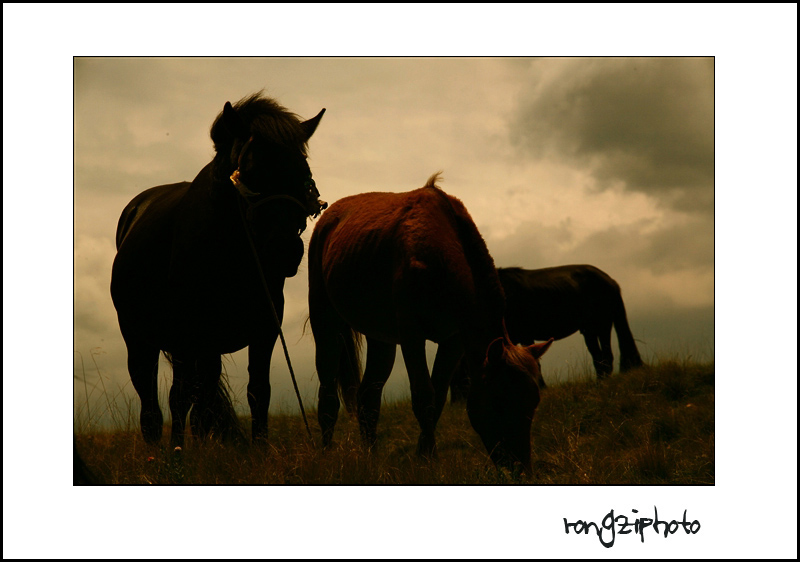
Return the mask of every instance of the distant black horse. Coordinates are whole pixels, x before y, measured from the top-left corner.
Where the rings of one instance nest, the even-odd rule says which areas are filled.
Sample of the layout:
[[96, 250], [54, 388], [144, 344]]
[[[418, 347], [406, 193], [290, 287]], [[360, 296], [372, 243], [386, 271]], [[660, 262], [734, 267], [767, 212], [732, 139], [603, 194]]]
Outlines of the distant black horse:
[[[598, 378], [603, 379], [613, 371], [613, 358], [611, 343], [611, 327], [616, 328], [620, 351], [620, 371], [624, 372], [643, 364], [628, 324], [620, 287], [609, 275], [592, 265], [568, 265], [558, 267], [530, 270], [518, 268], [499, 268], [498, 273], [506, 298], [506, 325], [512, 341], [528, 344], [551, 339], [560, 340], [580, 330], [591, 355]], [[465, 397], [464, 383], [467, 376], [462, 369], [454, 376], [451, 388], [452, 396], [456, 401]]]
[[[496, 465], [531, 467], [530, 427], [538, 402], [538, 360], [551, 343], [519, 347], [509, 342], [503, 326], [504, 297], [493, 261], [478, 230], [462, 203], [435, 186], [436, 174], [422, 188], [406, 193], [365, 193], [338, 200], [317, 222], [309, 246], [309, 314], [316, 347], [316, 365], [320, 382], [318, 416], [325, 446], [331, 443], [339, 408], [338, 388], [349, 410], [357, 403], [360, 431], [367, 446], [375, 445], [382, 390], [392, 370], [399, 343], [410, 381], [412, 408], [421, 428], [417, 452], [426, 457], [435, 451], [435, 428], [446, 400], [447, 390], [453, 370], [460, 358], [481, 374], [472, 386], [467, 407], [469, 419]], [[367, 336], [366, 371], [360, 381], [357, 332]], [[432, 371], [428, 369], [425, 353], [426, 339], [439, 343]]]
[[128, 367], [132, 382], [142, 402], [140, 422], [145, 440], [152, 443], [160, 441], [163, 420], [157, 397], [157, 371], [159, 350], [163, 350], [173, 364], [174, 376], [169, 396], [173, 444], [182, 444], [187, 414], [192, 407], [191, 428], [200, 435], [215, 431], [229, 435], [235, 416], [221, 378], [221, 356], [249, 346], [249, 374], [248, 396], [254, 439], [267, 436], [267, 416], [271, 393], [269, 379], [270, 360], [279, 330], [270, 308], [273, 304], [280, 320], [284, 310], [283, 286], [286, 278], [295, 275], [305, 250], [301, 236], [309, 216], [316, 216], [325, 206], [317, 192], [307, 160], [307, 142], [314, 133], [325, 109], [309, 121], [302, 121], [273, 100], [256, 93], [232, 105], [228, 101], [210, 128], [216, 154], [193, 181], [152, 187], [135, 197], [125, 208], [119, 220], [116, 239], [117, 253], [112, 270], [111, 293], [128, 351]]

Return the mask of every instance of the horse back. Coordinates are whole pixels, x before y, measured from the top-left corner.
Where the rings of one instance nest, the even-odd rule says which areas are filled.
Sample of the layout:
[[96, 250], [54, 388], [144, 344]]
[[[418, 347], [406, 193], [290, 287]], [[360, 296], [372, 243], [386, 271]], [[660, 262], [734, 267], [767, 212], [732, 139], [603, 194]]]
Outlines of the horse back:
[[596, 292], [607, 291], [618, 292], [620, 288], [613, 278], [595, 266], [582, 264], [583, 265], [569, 265], [529, 270], [520, 268], [499, 268], [498, 273], [504, 285], [517, 286], [526, 289], [538, 291], [548, 291], [565, 294], [570, 292], [577, 293], [588, 290]]
[[116, 234], [116, 245], [118, 252], [129, 234], [134, 233], [156, 232], [165, 229], [164, 223], [174, 218], [177, 207], [191, 186], [191, 182], [181, 182], [177, 183], [158, 186], [145, 190], [130, 201], [123, 211], [118, 222]]
[[[470, 253], [478, 253], [471, 246], [472, 240], [465, 240], [462, 223], [465, 219], [459, 212], [464, 206], [428, 182], [428, 186], [406, 193], [369, 193], [352, 196], [334, 203], [322, 216], [315, 228], [309, 248], [310, 305], [318, 293], [319, 286], [324, 285], [326, 294], [345, 321], [362, 333], [397, 344], [403, 330], [412, 330], [434, 341], [442, 341], [460, 329], [477, 303], [475, 273]], [[485, 250], [491, 268], [494, 272], [493, 263]]]
[[600, 269], [590, 265], [567, 265], [531, 270], [516, 268], [501, 268], [497, 271], [508, 302], [506, 321], [510, 333], [524, 342], [543, 341], [550, 338], [561, 339], [579, 330], [597, 318], [610, 318], [620, 294], [619, 286], [613, 279]]

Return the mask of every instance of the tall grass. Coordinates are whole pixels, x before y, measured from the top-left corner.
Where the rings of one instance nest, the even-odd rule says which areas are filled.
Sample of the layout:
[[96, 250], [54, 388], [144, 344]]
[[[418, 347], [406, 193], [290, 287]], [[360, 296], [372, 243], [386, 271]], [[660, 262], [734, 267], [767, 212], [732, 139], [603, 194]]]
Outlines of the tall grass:
[[[84, 392], [75, 392], [73, 420], [73, 432], [81, 435], [107, 431], [133, 431], [138, 427], [139, 407], [138, 401], [134, 400], [126, 390], [131, 381], [127, 381], [122, 387], [113, 388], [109, 378], [99, 368], [96, 357], [104, 353], [100, 348], [90, 349], [88, 359], [81, 352], [75, 351], [80, 365], [80, 370], [75, 372], [74, 385]], [[163, 402], [168, 392], [167, 381], [162, 381], [159, 391], [159, 399]]]
[[[264, 445], [229, 445], [214, 439], [188, 439], [182, 452], [176, 454], [168, 445], [168, 423], [160, 446], [145, 445], [136, 423], [112, 432], [78, 431], [77, 445], [88, 466], [107, 484], [218, 484], [323, 485], [562, 484], [714, 484], [714, 365], [667, 359], [654, 366], [614, 375], [601, 383], [585, 372], [576, 381], [556, 383], [545, 389], [532, 426], [533, 474], [527, 479], [514, 478], [508, 472], [496, 470], [470, 425], [464, 407], [447, 404], [437, 429], [438, 454], [434, 460], [422, 460], [415, 455], [419, 431], [409, 401], [383, 404], [378, 429], [378, 443], [371, 452], [362, 447], [356, 420], [341, 412], [333, 447], [321, 451], [315, 410], [308, 411], [316, 442], [310, 442], [299, 414], [270, 416], [270, 442]], [[116, 419], [127, 419], [130, 405]]]

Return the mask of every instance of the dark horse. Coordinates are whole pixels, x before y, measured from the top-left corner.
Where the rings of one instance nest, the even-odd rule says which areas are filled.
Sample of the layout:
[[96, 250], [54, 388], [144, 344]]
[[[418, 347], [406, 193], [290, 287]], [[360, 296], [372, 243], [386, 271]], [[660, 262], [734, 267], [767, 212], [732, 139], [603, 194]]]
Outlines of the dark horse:
[[[284, 308], [283, 288], [286, 278], [295, 275], [305, 250], [301, 236], [309, 216], [316, 216], [326, 205], [319, 200], [307, 160], [307, 145], [325, 110], [306, 122], [259, 92], [232, 105], [227, 102], [209, 130], [217, 153], [192, 182], [163, 185], [143, 191], [126, 206], [119, 220], [116, 238], [117, 252], [112, 271], [111, 292], [128, 353], [128, 367], [132, 382], [142, 402], [140, 422], [145, 440], [152, 443], [160, 441], [163, 420], [157, 397], [157, 371], [159, 351], [163, 350], [173, 364], [174, 377], [169, 396], [173, 444], [182, 444], [187, 414], [192, 408], [191, 423], [193, 432], [231, 434], [223, 424], [235, 420], [229, 396], [222, 391], [221, 356], [249, 346], [249, 382], [247, 392], [252, 418], [252, 439], [267, 436], [267, 417], [271, 391], [269, 380], [270, 359], [279, 330], [271, 309], [273, 305], [280, 323]], [[228, 412], [228, 422], [220, 421], [222, 411]]]
[[[508, 467], [518, 462], [530, 471], [530, 427], [539, 400], [537, 359], [545, 352], [550, 343], [523, 348], [510, 344], [503, 329], [504, 296], [492, 259], [483, 240], [463, 204], [436, 187], [437, 173], [422, 188], [406, 193], [366, 193], [345, 198], [333, 204], [316, 224], [309, 246], [309, 304], [310, 322], [316, 344], [316, 366], [320, 382], [318, 416], [325, 447], [331, 443], [340, 404], [337, 386], [350, 412], [356, 404], [362, 437], [368, 446], [374, 446], [383, 387], [391, 372], [398, 343], [401, 348], [410, 381], [413, 411], [421, 429], [417, 451], [428, 457], [435, 451], [434, 430], [444, 405], [452, 371], [462, 356], [481, 375], [472, 387], [468, 403], [469, 418], [495, 463]], [[358, 333], [367, 336], [367, 359], [363, 380], [359, 380]], [[428, 369], [425, 352], [426, 339], [439, 344], [431, 375]]]
[[[620, 352], [620, 372], [644, 365], [629, 327], [619, 285], [606, 273], [591, 265], [568, 265], [558, 267], [530, 270], [518, 268], [498, 268], [498, 274], [507, 300], [506, 324], [512, 340], [526, 343], [552, 339], [559, 340], [580, 330], [591, 355], [598, 378], [603, 379], [613, 371], [613, 358], [611, 343], [612, 324], [616, 329]], [[463, 368], [453, 377], [452, 396], [456, 400], [465, 398], [465, 374]]]

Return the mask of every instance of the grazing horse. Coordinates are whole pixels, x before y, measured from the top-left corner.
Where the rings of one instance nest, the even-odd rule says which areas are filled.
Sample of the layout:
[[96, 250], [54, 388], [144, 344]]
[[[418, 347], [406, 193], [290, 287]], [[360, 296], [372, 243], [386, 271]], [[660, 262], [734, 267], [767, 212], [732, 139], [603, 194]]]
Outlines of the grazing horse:
[[307, 160], [307, 145], [325, 110], [306, 122], [259, 92], [232, 105], [228, 101], [209, 130], [217, 154], [192, 181], [153, 187], [136, 196], [121, 213], [116, 236], [117, 253], [112, 270], [111, 293], [128, 353], [128, 372], [142, 403], [140, 421], [144, 439], [151, 444], [160, 441], [163, 420], [157, 396], [157, 368], [160, 349], [173, 363], [174, 377], [168, 400], [172, 417], [172, 444], [182, 445], [187, 414], [191, 407], [190, 425], [201, 436], [213, 432], [233, 436], [235, 417], [221, 374], [221, 356], [249, 346], [249, 380], [247, 395], [252, 417], [252, 439], [266, 438], [270, 393], [269, 373], [272, 350], [278, 336], [284, 308], [283, 286], [287, 277], [295, 276], [305, 250], [301, 236], [309, 216], [317, 216], [327, 204], [320, 202]]
[[[519, 348], [506, 339], [503, 326], [504, 296], [493, 262], [484, 242], [463, 204], [436, 187], [437, 173], [422, 188], [406, 193], [367, 193], [344, 198], [332, 205], [316, 224], [309, 246], [309, 304], [310, 322], [316, 345], [316, 366], [320, 382], [318, 416], [325, 447], [331, 443], [340, 404], [337, 388], [350, 412], [356, 406], [361, 434], [368, 447], [375, 444], [382, 389], [392, 370], [399, 343], [410, 380], [413, 411], [421, 429], [416, 452], [425, 457], [435, 453], [435, 428], [444, 404], [452, 371], [462, 356], [481, 374], [480, 383], [472, 386], [468, 407], [470, 420], [496, 464], [508, 467], [520, 462], [530, 472], [530, 425], [540, 398], [535, 380], [538, 361], [550, 343]], [[358, 359], [359, 334], [367, 336], [366, 367], [361, 381]], [[431, 374], [428, 369], [425, 352], [426, 339], [439, 344]]]
[[[530, 270], [518, 268], [498, 268], [498, 274], [507, 300], [506, 324], [510, 335], [516, 342], [531, 343], [552, 338], [558, 341], [580, 330], [591, 355], [598, 378], [603, 379], [611, 373], [613, 368], [613, 356], [611, 346], [612, 324], [616, 329], [620, 352], [620, 372], [644, 365], [628, 324], [619, 285], [606, 273], [591, 265], [568, 265], [558, 267]], [[456, 401], [465, 399], [466, 373], [460, 369], [453, 378], [452, 397]]]

